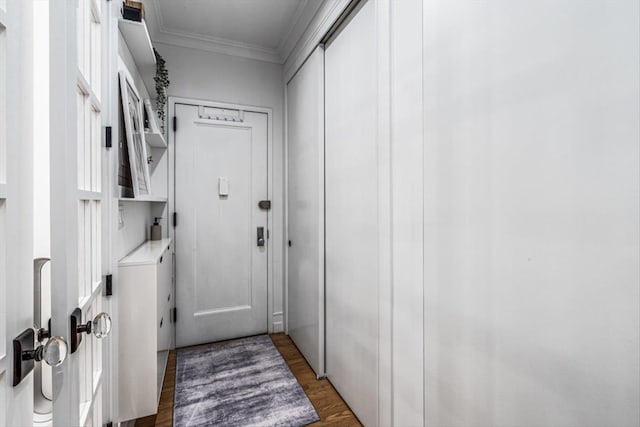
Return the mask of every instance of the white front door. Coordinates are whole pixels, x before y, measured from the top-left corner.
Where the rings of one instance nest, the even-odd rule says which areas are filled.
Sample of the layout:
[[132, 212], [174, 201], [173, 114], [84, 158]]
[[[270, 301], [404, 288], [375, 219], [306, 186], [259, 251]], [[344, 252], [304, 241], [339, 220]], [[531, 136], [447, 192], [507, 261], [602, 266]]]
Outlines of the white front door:
[[176, 256], [176, 299], [177, 309], [176, 342], [179, 347], [245, 336], [267, 332], [267, 280], [268, 240], [267, 219], [268, 211], [259, 207], [259, 202], [268, 199], [267, 172], [267, 114], [263, 113], [188, 105], [176, 104], [177, 129], [175, 133], [175, 194], [177, 221], [175, 232]]
[[106, 398], [103, 393], [107, 376], [103, 345], [109, 345], [110, 337], [104, 337], [109, 325], [107, 319], [100, 315], [110, 302], [104, 297], [103, 254], [104, 231], [102, 218], [106, 199], [103, 195], [102, 168], [106, 154], [102, 139], [103, 129], [103, 111], [118, 87], [104, 83], [114, 79], [103, 79], [103, 69], [102, 52], [104, 48], [103, 26], [114, 26], [112, 15], [112, 4], [104, 0], [49, 2], [50, 56], [50, 164], [52, 323], [53, 334], [66, 337], [70, 351], [66, 362], [53, 370], [53, 424], [69, 426], [101, 425], [108, 420], [104, 415]]
[[33, 373], [28, 373], [13, 387], [16, 376], [14, 365], [13, 339], [25, 331], [31, 331], [33, 326], [33, 189], [32, 185], [33, 163], [32, 157], [33, 141], [30, 134], [33, 127], [32, 117], [28, 112], [31, 105], [32, 77], [31, 58], [32, 2], [19, 0], [0, 0], [0, 425], [15, 425], [24, 426], [33, 424]]

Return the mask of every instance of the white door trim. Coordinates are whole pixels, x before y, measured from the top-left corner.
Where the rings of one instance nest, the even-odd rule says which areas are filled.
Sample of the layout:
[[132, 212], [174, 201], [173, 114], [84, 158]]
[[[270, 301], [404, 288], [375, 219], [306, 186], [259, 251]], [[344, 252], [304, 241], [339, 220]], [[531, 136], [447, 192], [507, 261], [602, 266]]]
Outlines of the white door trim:
[[[168, 156], [169, 163], [168, 186], [168, 213], [170, 217], [168, 223], [170, 237], [175, 240], [175, 229], [172, 222], [175, 206], [175, 133], [173, 129], [173, 120], [176, 104], [182, 104], [209, 107], [241, 110], [243, 111], [267, 114], [267, 190], [268, 198], [272, 203], [272, 208], [267, 214], [267, 228], [271, 234], [267, 242], [268, 259], [267, 264], [267, 317], [268, 333], [274, 333], [274, 287], [273, 278], [274, 270], [273, 266], [274, 250], [273, 219], [274, 215], [273, 184], [273, 109], [269, 107], [263, 107], [179, 97], [168, 97], [168, 110], [166, 126], [168, 131]], [[180, 313], [176, 315], [179, 322]], [[181, 219], [178, 218], [178, 226]], [[181, 255], [176, 253], [176, 257]], [[178, 280], [176, 275], [176, 285]]]

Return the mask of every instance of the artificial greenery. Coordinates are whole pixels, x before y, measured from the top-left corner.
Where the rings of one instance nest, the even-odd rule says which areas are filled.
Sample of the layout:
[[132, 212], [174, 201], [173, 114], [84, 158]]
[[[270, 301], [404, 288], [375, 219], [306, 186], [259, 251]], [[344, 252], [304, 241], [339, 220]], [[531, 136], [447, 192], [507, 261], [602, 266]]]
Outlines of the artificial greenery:
[[157, 95], [156, 102], [156, 112], [160, 121], [160, 126], [164, 134], [166, 116], [165, 107], [167, 101], [166, 92], [166, 88], [169, 86], [170, 82], [168, 78], [168, 72], [165, 66], [165, 61], [154, 47], [154, 52], [156, 59], [156, 74], [154, 78]]

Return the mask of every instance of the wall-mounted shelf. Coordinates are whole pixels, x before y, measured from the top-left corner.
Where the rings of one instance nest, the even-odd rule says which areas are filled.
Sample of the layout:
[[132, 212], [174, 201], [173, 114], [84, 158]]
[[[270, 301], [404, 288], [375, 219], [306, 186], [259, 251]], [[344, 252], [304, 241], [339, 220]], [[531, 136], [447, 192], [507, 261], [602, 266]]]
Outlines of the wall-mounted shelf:
[[167, 203], [168, 200], [167, 197], [158, 196], [150, 195], [143, 195], [136, 198], [128, 198], [124, 197], [118, 198], [119, 201], [124, 202], [150, 202], [163, 203]]
[[151, 40], [145, 21], [139, 22], [123, 19], [119, 19], [118, 25], [121, 33], [129, 49], [139, 71], [142, 76], [151, 76], [155, 75], [156, 69], [156, 60]]
[[154, 148], [167, 148], [167, 144], [164, 137], [161, 133], [151, 132], [145, 132], [145, 140], [149, 145], [150, 146]]

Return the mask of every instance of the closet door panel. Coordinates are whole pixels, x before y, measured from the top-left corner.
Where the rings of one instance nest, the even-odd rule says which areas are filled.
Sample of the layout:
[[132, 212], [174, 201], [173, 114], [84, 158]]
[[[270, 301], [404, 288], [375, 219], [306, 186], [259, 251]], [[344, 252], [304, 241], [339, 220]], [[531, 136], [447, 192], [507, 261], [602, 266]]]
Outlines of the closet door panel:
[[367, 425], [377, 425], [378, 345], [378, 205], [377, 116], [375, 23], [374, 2], [367, 1], [325, 49], [326, 178], [326, 368], [329, 379], [363, 423]]
[[324, 376], [324, 50], [319, 46], [287, 85], [288, 125], [287, 155], [288, 167], [288, 238], [291, 243], [288, 250], [288, 333], [317, 375]]

